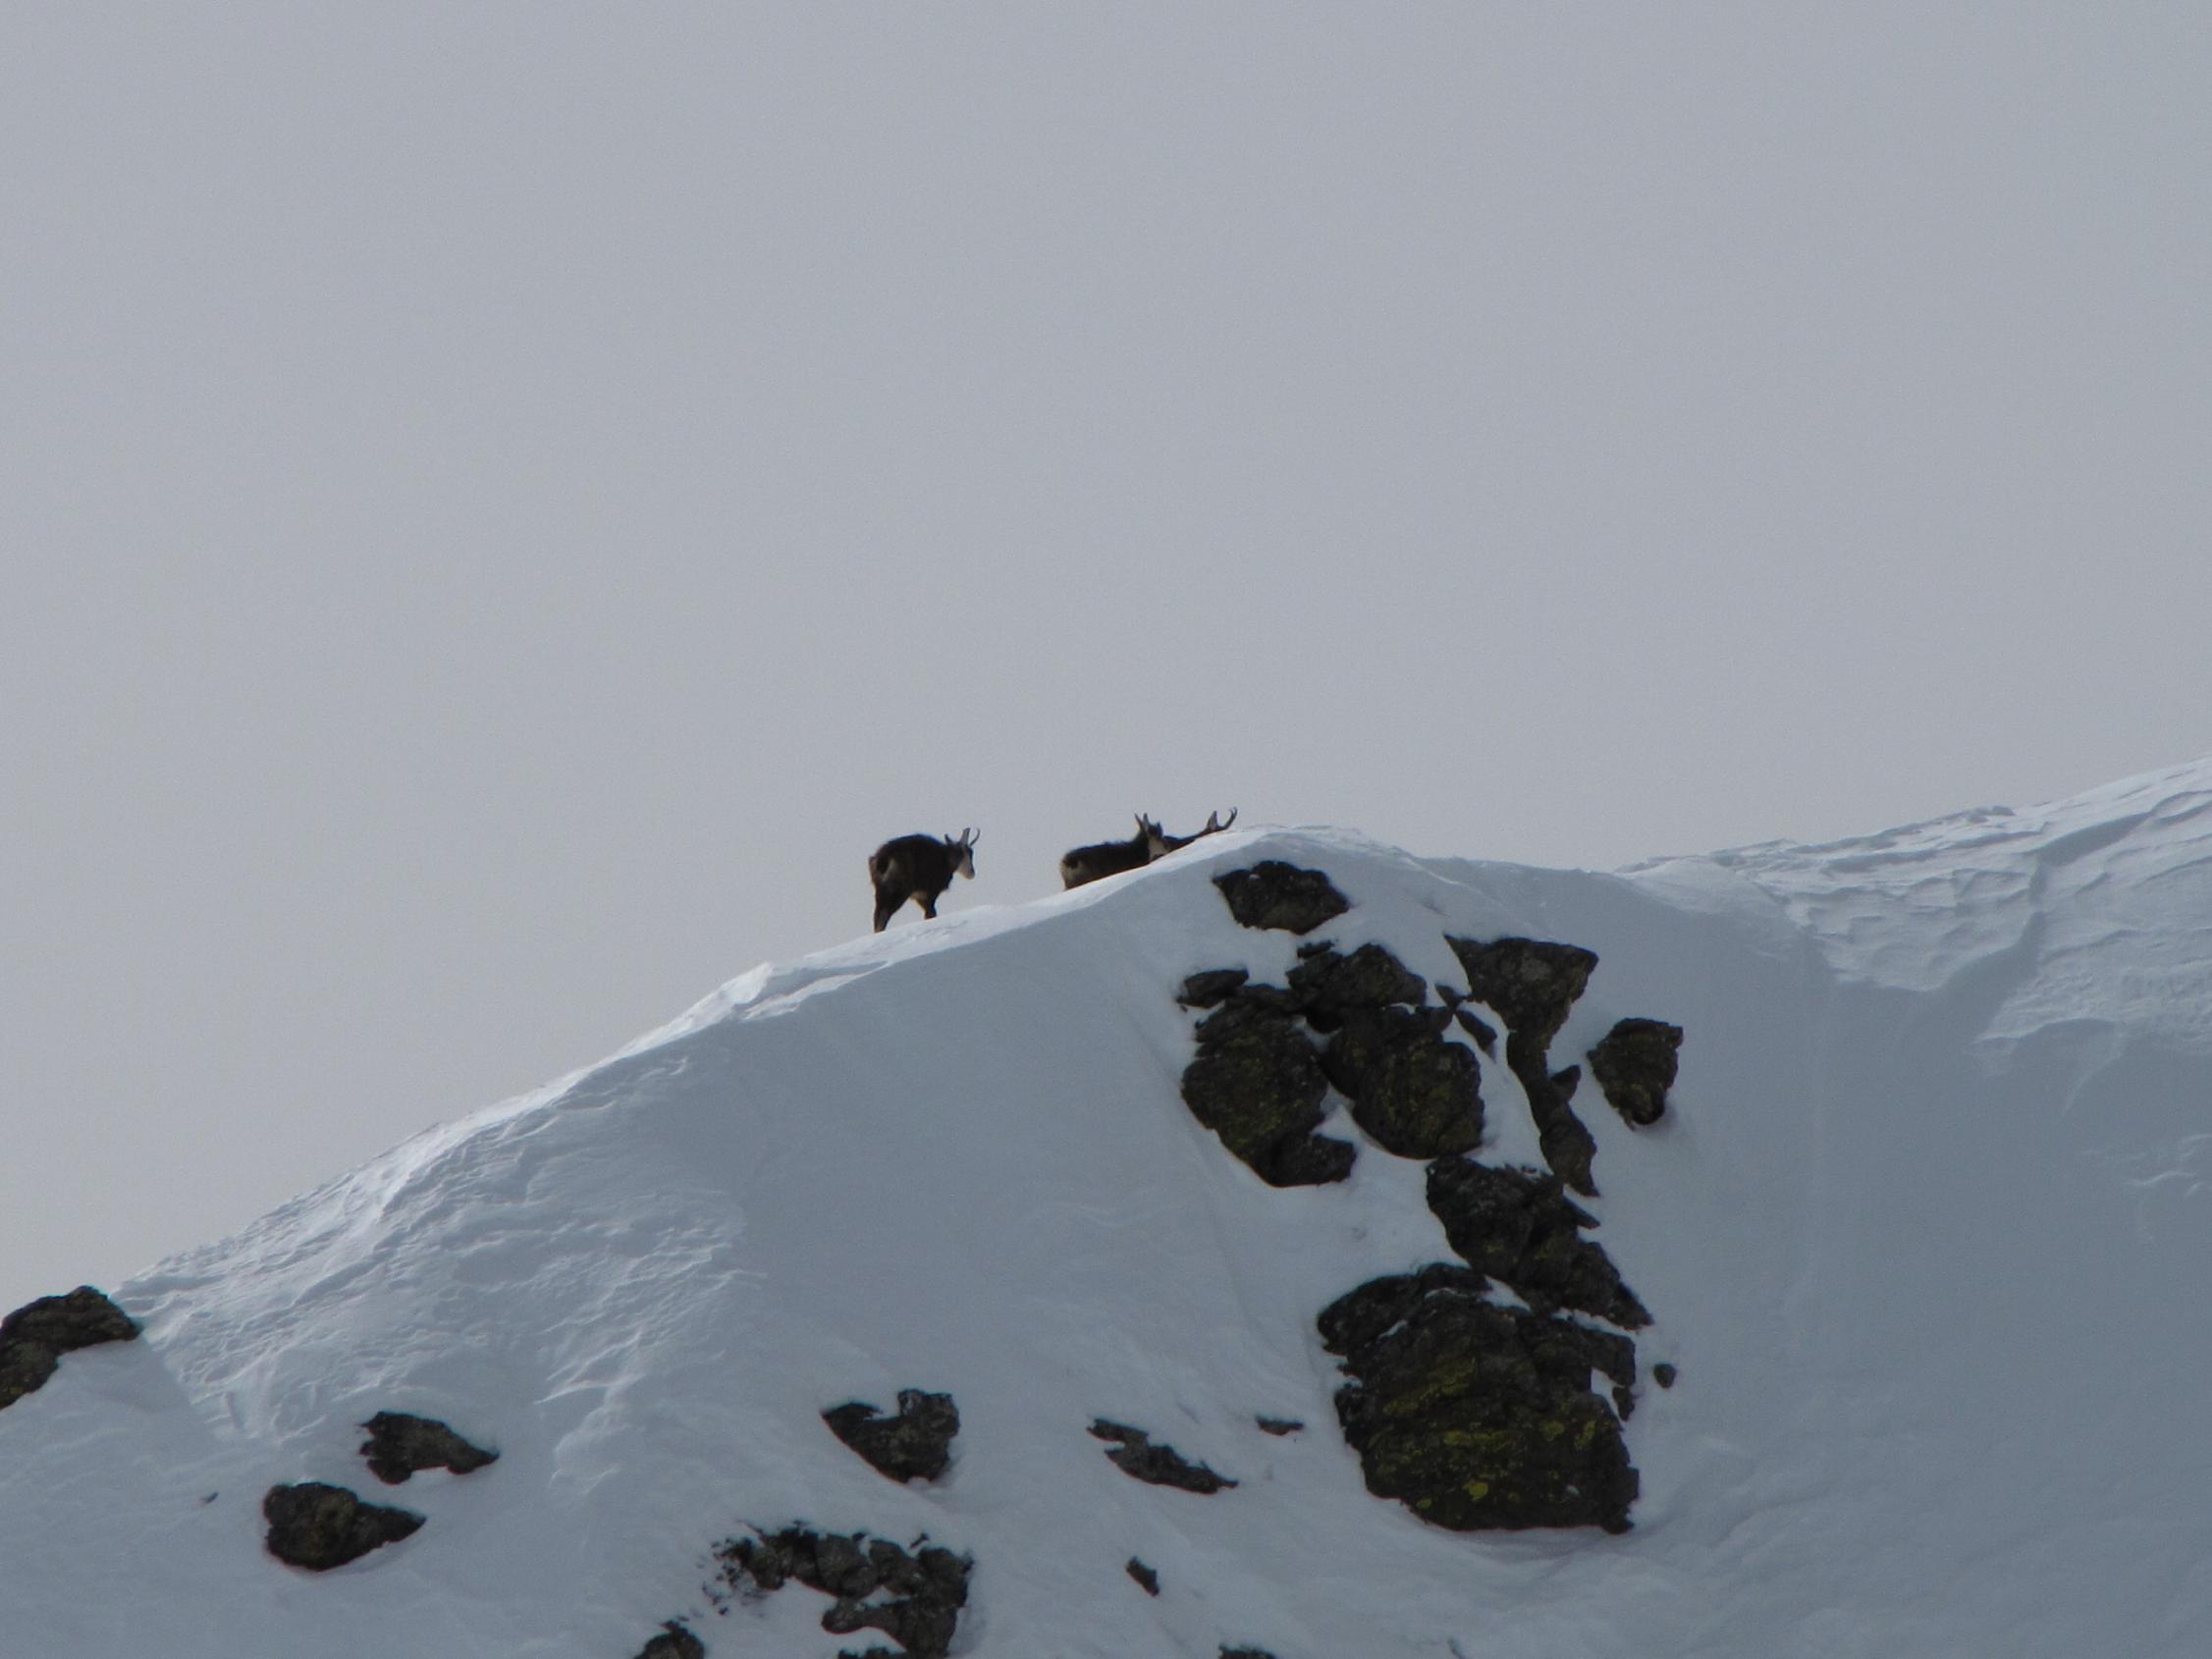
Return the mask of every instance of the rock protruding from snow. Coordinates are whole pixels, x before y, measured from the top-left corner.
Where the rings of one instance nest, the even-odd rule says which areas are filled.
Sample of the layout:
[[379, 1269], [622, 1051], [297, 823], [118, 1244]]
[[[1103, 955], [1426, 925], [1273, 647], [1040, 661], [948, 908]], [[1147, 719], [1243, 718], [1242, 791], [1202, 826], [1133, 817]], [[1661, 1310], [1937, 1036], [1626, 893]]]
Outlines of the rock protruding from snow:
[[1263, 1179], [1277, 1187], [1316, 1185], [1344, 1179], [1357, 1153], [1349, 1143], [1313, 1133], [1322, 1119], [1327, 1081], [1312, 1044], [1299, 1025], [1286, 992], [1271, 987], [1239, 987], [1198, 1026], [1199, 1054], [1181, 1076], [1181, 1096], [1193, 1114]]
[[1160, 1579], [1157, 1572], [1137, 1557], [1132, 1556], [1125, 1565], [1126, 1575], [1150, 1595], [1157, 1598], [1160, 1593]]
[[1656, 1123], [1666, 1110], [1667, 1096], [1678, 1075], [1678, 1053], [1685, 1035], [1680, 1027], [1646, 1017], [1620, 1020], [1588, 1055], [1592, 1074], [1608, 1101], [1631, 1126], [1644, 1127]]
[[1285, 931], [1302, 936], [1350, 909], [1350, 903], [1322, 871], [1295, 866], [1279, 860], [1267, 860], [1246, 869], [1228, 872], [1213, 878], [1238, 923], [1248, 928]]
[[267, 1523], [266, 1545], [270, 1553], [287, 1564], [314, 1571], [331, 1570], [412, 1534], [424, 1525], [424, 1517], [409, 1511], [367, 1503], [351, 1490], [319, 1481], [273, 1486], [263, 1499], [262, 1512]]
[[498, 1452], [473, 1445], [441, 1420], [406, 1414], [380, 1412], [360, 1425], [370, 1437], [358, 1448], [373, 1474], [388, 1485], [405, 1482], [414, 1472], [442, 1468], [462, 1475], [497, 1462]]
[[1540, 1313], [1565, 1309], [1589, 1312], [1629, 1330], [1648, 1325], [1651, 1316], [1622, 1279], [1603, 1248], [1580, 1235], [1596, 1220], [1564, 1196], [1559, 1178], [1527, 1170], [1490, 1168], [1462, 1158], [1438, 1158], [1428, 1167], [1427, 1195], [1429, 1206], [1442, 1224], [1452, 1249], [1478, 1271], [1505, 1284]]
[[95, 1345], [136, 1338], [140, 1328], [102, 1293], [90, 1286], [82, 1286], [64, 1295], [42, 1298], [21, 1307], [0, 1319], [0, 1410], [40, 1388], [52, 1377], [63, 1354]]
[[1239, 1483], [1201, 1464], [1193, 1464], [1170, 1446], [1154, 1443], [1147, 1431], [1102, 1418], [1094, 1420], [1088, 1431], [1096, 1438], [1112, 1443], [1105, 1455], [1131, 1477], [1150, 1484], [1166, 1486], [1207, 1496]]
[[[821, 1621], [825, 1632], [844, 1635], [866, 1629], [880, 1630], [901, 1645], [908, 1659], [944, 1659], [956, 1634], [959, 1613], [965, 1605], [973, 1559], [918, 1538], [910, 1549], [863, 1532], [841, 1535], [794, 1525], [759, 1538], [729, 1540], [716, 1549], [726, 1582], [733, 1589], [775, 1592], [792, 1579], [835, 1600]], [[870, 1648], [859, 1659], [894, 1659], [890, 1649]]]
[[1359, 1454], [1369, 1490], [1404, 1503], [1425, 1521], [1455, 1529], [1594, 1526], [1623, 1531], [1640, 1485], [1613, 1410], [1588, 1387], [1593, 1369], [1625, 1388], [1634, 1378], [1634, 1351], [1629, 1339], [1561, 1317], [1492, 1303], [1483, 1273], [1441, 1264], [1411, 1274], [1374, 1280], [1329, 1306], [1318, 1320], [1323, 1343], [1354, 1378], [1336, 1397], [1345, 1437]]
[[1525, 1090], [1545, 1161], [1566, 1184], [1586, 1196], [1595, 1196], [1593, 1137], [1571, 1109], [1570, 1101], [1581, 1075], [1577, 1067], [1553, 1075], [1548, 1066], [1548, 1048], [1598, 963], [1596, 954], [1576, 945], [1510, 937], [1487, 942], [1450, 937], [1448, 942], [1470, 978], [1469, 994], [1496, 1011], [1507, 1027], [1506, 1062]]
[[1479, 1064], [1473, 1049], [1441, 1036], [1451, 1021], [1447, 1009], [1391, 1006], [1346, 1010], [1322, 1054], [1323, 1071], [1350, 1100], [1354, 1121], [1384, 1150], [1403, 1158], [1428, 1158], [1470, 1151], [1483, 1140], [1484, 1116]]
[[1326, 1032], [1351, 1011], [1378, 1009], [1394, 1004], [1420, 1007], [1427, 999], [1427, 984], [1381, 944], [1367, 942], [1347, 955], [1339, 952], [1332, 942], [1323, 941], [1299, 946], [1299, 961], [1288, 973], [1289, 990], [1315, 1029]]
[[665, 1624], [661, 1632], [648, 1640], [634, 1659], [706, 1659], [707, 1648], [700, 1638], [678, 1622], [671, 1621]]
[[897, 1393], [898, 1412], [887, 1416], [874, 1404], [851, 1402], [823, 1411], [822, 1417], [834, 1434], [871, 1466], [894, 1481], [938, 1480], [948, 1468], [950, 1447], [961, 1423], [952, 1395], [904, 1388]]

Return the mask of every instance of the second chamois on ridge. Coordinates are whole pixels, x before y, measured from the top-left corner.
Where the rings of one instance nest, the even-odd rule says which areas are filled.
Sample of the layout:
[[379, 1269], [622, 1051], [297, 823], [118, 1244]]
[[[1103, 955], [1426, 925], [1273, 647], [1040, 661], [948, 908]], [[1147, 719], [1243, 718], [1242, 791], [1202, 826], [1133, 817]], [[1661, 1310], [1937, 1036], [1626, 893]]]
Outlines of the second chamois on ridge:
[[1058, 866], [1065, 890], [1107, 877], [1138, 869], [1204, 836], [1227, 830], [1238, 815], [1233, 808], [1227, 821], [1221, 821], [1217, 810], [1211, 815], [1205, 828], [1191, 835], [1176, 836], [1166, 833], [1160, 824], [1140, 813], [1135, 816], [1137, 832], [1127, 840], [1102, 842], [1078, 847], [1063, 855]]

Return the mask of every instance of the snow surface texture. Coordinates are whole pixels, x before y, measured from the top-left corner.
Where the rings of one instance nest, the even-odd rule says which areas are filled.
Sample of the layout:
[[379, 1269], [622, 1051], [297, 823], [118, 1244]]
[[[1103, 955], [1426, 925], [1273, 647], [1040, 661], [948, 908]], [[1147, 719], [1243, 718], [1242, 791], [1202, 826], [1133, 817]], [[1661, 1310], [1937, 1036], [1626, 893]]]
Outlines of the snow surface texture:
[[[2200, 1405], [2212, 1351], [2199, 1289], [2212, 1240], [2212, 763], [2024, 813], [1980, 812], [1826, 847], [1765, 846], [1601, 875], [1414, 858], [1335, 830], [1232, 831], [1147, 870], [1016, 908], [962, 911], [743, 977], [602, 1067], [441, 1130], [115, 1292], [146, 1340], [70, 1355], [47, 1388], [0, 1415], [0, 1624], [10, 1653], [631, 1656], [667, 1618], [685, 1616], [716, 1655], [833, 1655], [820, 1596], [799, 1587], [713, 1612], [707, 1548], [752, 1524], [929, 1537], [977, 1559], [957, 1653], [1125, 1659], [1253, 1645], [1288, 1659], [1654, 1659], [1674, 1655], [2201, 1655], [2212, 1622], [2212, 1436]], [[1370, 1277], [1452, 1258], [1421, 1199], [1422, 1168], [1369, 1145], [1340, 1110], [1325, 1127], [1363, 1147], [1345, 1185], [1270, 1190], [1191, 1118], [1175, 1087], [1194, 1041], [1173, 990], [1191, 970], [1240, 964], [1279, 984], [1298, 941], [1236, 927], [1209, 878], [1265, 856], [1324, 868], [1355, 906], [1315, 937], [1383, 942], [1431, 981], [1464, 985], [1442, 937], [1522, 934], [1591, 946], [1602, 962], [1551, 1056], [1572, 1063], [1620, 1016], [1654, 1015], [1688, 1030], [1669, 1118], [1633, 1133], [1585, 1085], [1576, 1105], [1597, 1139], [1598, 1239], [1654, 1314], [1629, 1445], [1644, 1480], [1633, 1532], [1447, 1533], [1366, 1492], [1329, 1405], [1340, 1376], [1313, 1329], [1321, 1307]], [[353, 1449], [380, 1409], [438, 1417], [502, 1458], [474, 1475], [417, 1474], [402, 1500], [429, 1518], [414, 1537], [321, 1577], [283, 1568], [262, 1552], [259, 1499], [272, 1482], [324, 1479], [380, 1497]], [[890, 1407], [902, 1386], [951, 1392], [962, 1426], [944, 1481], [893, 1486], [836, 1441], [818, 1414], [852, 1398]], [[1138, 1424], [1240, 1483], [1207, 1498], [1129, 1480], [1085, 1430], [1095, 1417]], [[1489, 1163], [1537, 1158], [1523, 1096], [1504, 1066], [1484, 1063]], [[1132, 1556], [1159, 1571], [1157, 1600], [1123, 1571]], [[1260, 1415], [1307, 1423], [1287, 1438], [1259, 1431]]]

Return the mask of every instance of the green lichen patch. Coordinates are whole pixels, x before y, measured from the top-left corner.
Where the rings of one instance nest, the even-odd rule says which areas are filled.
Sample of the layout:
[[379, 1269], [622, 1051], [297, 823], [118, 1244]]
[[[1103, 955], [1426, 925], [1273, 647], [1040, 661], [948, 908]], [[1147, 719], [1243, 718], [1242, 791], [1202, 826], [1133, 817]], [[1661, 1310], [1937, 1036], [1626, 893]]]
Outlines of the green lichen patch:
[[1634, 1374], [1634, 1348], [1627, 1338], [1564, 1318], [1489, 1302], [1482, 1274], [1437, 1263], [1418, 1273], [1372, 1281], [1325, 1309], [1318, 1323], [1324, 1343], [1354, 1379], [1336, 1395], [1339, 1419], [1374, 1494], [1401, 1501], [1425, 1521], [1458, 1530], [1592, 1525], [1624, 1531], [1639, 1485], [1614, 1411], [1590, 1388], [1593, 1372], [1625, 1384]]

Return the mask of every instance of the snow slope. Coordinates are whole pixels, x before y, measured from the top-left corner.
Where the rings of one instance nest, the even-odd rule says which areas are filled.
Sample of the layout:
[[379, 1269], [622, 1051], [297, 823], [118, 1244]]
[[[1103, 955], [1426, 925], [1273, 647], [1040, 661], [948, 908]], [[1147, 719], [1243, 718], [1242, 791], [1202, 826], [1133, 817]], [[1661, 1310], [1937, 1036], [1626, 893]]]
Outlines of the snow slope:
[[[747, 974], [603, 1066], [442, 1129], [116, 1291], [147, 1340], [73, 1354], [47, 1388], [0, 1414], [0, 1650], [10, 1654], [462, 1654], [627, 1659], [666, 1618], [686, 1616], [716, 1655], [826, 1656], [870, 1639], [823, 1635], [806, 1589], [713, 1610], [706, 1549], [751, 1523], [929, 1536], [977, 1558], [958, 1652], [1011, 1659], [1145, 1659], [1251, 1643], [1288, 1659], [2202, 1654], [2212, 1601], [2212, 1432], [2199, 1406], [2212, 1341], [2198, 1294], [2212, 1224], [2212, 762], [2024, 813], [1979, 812], [1829, 846], [1770, 845], [1601, 874], [1414, 858], [1337, 830], [1231, 832], [1137, 874], [1014, 908], [970, 910]], [[1339, 1374], [1313, 1332], [1320, 1308], [1369, 1277], [1450, 1258], [1414, 1164], [1367, 1144], [1347, 1184], [1270, 1190], [1191, 1118], [1175, 1089], [1194, 1044], [1173, 990], [1194, 969], [1242, 964], [1278, 983], [1298, 941], [1237, 927], [1209, 879], [1264, 856], [1323, 868], [1356, 905], [1315, 937], [1382, 941], [1431, 981], [1465, 984], [1441, 936], [1525, 934], [1592, 947], [1602, 962], [1552, 1054], [1565, 1065], [1626, 1014], [1673, 1020], [1689, 1033], [1669, 1120], [1631, 1133], [1586, 1083], [1575, 1105], [1597, 1138], [1598, 1238], [1656, 1317], [1640, 1353], [1681, 1367], [1671, 1391], [1644, 1384], [1627, 1439], [1644, 1483], [1630, 1533], [1445, 1533], [1368, 1494], [1329, 1407]], [[415, 1537], [325, 1576], [284, 1569], [262, 1552], [259, 1496], [276, 1480], [330, 1479], [428, 1516]], [[893, 1487], [828, 1435], [822, 1407], [949, 1389], [964, 1422], [942, 1484]], [[484, 1472], [381, 1488], [359, 1467], [356, 1424], [379, 1409], [436, 1415], [504, 1455]], [[1242, 1483], [1205, 1499], [1128, 1480], [1083, 1431], [1097, 1416], [1141, 1424]], [[1490, 1161], [1536, 1159], [1523, 1096], [1503, 1066], [1484, 1064]], [[1162, 1575], [1155, 1601], [1121, 1571], [1133, 1554]], [[1262, 1435], [1254, 1414], [1304, 1419], [1302, 1435]]]

